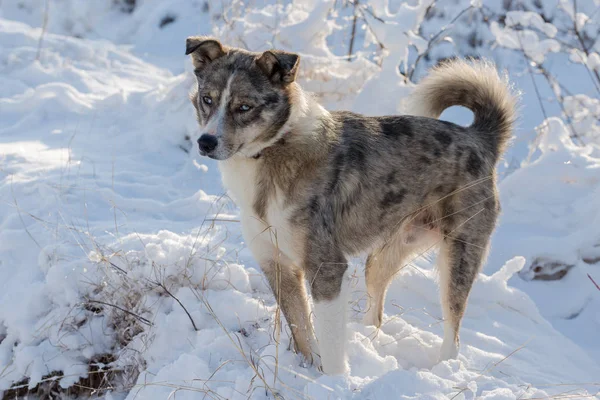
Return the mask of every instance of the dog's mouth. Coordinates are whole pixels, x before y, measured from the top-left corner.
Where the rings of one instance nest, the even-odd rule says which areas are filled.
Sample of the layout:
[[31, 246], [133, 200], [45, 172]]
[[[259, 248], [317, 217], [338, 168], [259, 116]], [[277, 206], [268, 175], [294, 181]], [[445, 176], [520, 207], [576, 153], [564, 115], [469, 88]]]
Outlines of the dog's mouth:
[[220, 152], [217, 154], [216, 152], [212, 152], [208, 153], [199, 149], [198, 150], [199, 155], [203, 157], [207, 157], [211, 159], [219, 161], [223, 161], [228, 159], [237, 154], [243, 145], [244, 144], [240, 145], [236, 151], [223, 153], [224, 152]]
[[207, 157], [214, 160], [223, 160], [223, 158], [221, 158], [212, 153], [207, 153], [203, 151], [199, 150], [199, 155], [203, 157]]

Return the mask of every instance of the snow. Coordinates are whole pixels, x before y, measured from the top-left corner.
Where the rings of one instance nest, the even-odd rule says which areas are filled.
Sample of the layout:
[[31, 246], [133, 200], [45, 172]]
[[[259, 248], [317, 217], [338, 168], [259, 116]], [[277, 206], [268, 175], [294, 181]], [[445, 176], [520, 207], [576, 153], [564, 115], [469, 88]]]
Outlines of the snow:
[[[597, 264], [589, 264], [582, 260], [597, 247], [599, 239], [598, 224], [600, 220], [600, 211], [597, 206], [600, 195], [600, 156], [590, 147], [579, 147], [574, 145], [562, 120], [550, 117], [546, 134], [542, 138], [538, 147], [541, 153], [536, 160], [526, 163], [523, 167], [504, 179], [500, 186], [501, 200], [504, 211], [495, 237], [490, 260], [499, 260], [519, 254], [531, 259], [535, 256], [546, 256], [575, 266], [564, 279], [552, 285], [537, 281], [527, 282], [516, 277], [511, 280], [515, 287], [526, 289], [544, 316], [560, 322], [557, 327], [584, 342], [595, 359], [600, 355], [600, 348], [592, 337], [599, 329], [599, 294], [587, 275], [597, 278], [600, 272]], [[572, 319], [575, 324], [565, 324], [564, 319]], [[522, 191], [525, 184], [529, 190]], [[579, 329], [573, 330], [573, 325], [577, 325]]]
[[[491, 31], [496, 37], [499, 44], [507, 48], [519, 50], [521, 48], [530, 59], [537, 63], [542, 63], [545, 57], [548, 52], [558, 52], [560, 49], [560, 43], [553, 39], [544, 39], [540, 40], [536, 32], [528, 29], [517, 31], [506, 27], [502, 28], [497, 22], [493, 21], [491, 25]], [[548, 32], [545, 26], [539, 26], [538, 20], [528, 20], [525, 18], [520, 18], [520, 20], [513, 16], [511, 23], [517, 24], [522, 21], [528, 24], [537, 25], [541, 29], [554, 36], [555, 31]]]
[[[238, 209], [224, 193], [216, 163], [198, 156], [193, 145], [198, 134], [193, 108], [186, 97], [194, 82], [189, 61], [183, 55], [186, 35], [215, 33], [229, 43], [261, 51], [271, 45], [302, 53], [301, 82], [328, 106], [370, 113], [398, 113], [411, 86], [400, 77], [397, 64], [410, 62], [411, 45], [425, 51], [424, 43], [415, 32], [430, 2], [372, 2], [373, 10], [389, 24], [375, 25], [371, 34], [388, 44], [380, 69], [369, 52], [360, 50], [350, 64], [330, 42], [337, 29], [330, 2], [282, 3], [223, 9], [201, 1], [145, 0], [130, 15], [108, 2], [51, 1], [48, 23], [38, 52], [44, 8], [27, 1], [4, 1], [0, 6], [0, 334], [0, 392], [16, 384], [31, 388], [55, 374], [62, 388], [72, 387], [89, 372], [89, 365], [111, 357], [107, 367], [117, 372], [113, 388], [96, 394], [112, 399], [214, 398], [339, 398], [500, 399], [598, 396], [600, 371], [600, 294], [589, 277], [600, 283], [600, 263], [587, 262], [600, 256], [600, 151], [597, 141], [578, 145], [563, 120], [554, 116], [543, 122], [533, 96], [526, 94], [521, 112], [527, 121], [507, 158], [519, 162], [503, 176], [500, 191], [503, 210], [487, 265], [474, 286], [461, 331], [461, 351], [458, 359], [437, 363], [443, 332], [433, 256], [421, 257], [400, 272], [388, 291], [382, 329], [361, 325], [366, 299], [362, 259], [354, 260], [350, 269], [349, 340], [349, 374], [326, 377], [289, 350], [290, 333], [276, 312], [275, 300], [242, 238]], [[574, 116], [574, 131], [598, 138], [598, 97], [588, 93], [569, 96], [564, 103]], [[528, 268], [537, 256], [575, 265], [560, 281], [532, 280]], [[536, 16], [515, 13], [515, 22], [552, 33]], [[532, 56], [546, 56], [545, 51], [534, 39], [527, 42]], [[515, 39], [514, 32], [502, 31], [499, 41]], [[599, 65], [593, 52], [586, 63], [592, 69]], [[159, 27], [167, 14], [175, 20]], [[363, 31], [365, 49], [373, 45]]]
[[547, 36], [551, 38], [555, 36], [557, 32], [557, 28], [553, 25], [544, 21], [541, 15], [533, 12], [517, 11], [508, 11], [506, 17], [506, 25], [511, 27], [515, 26], [520, 25], [524, 27], [531, 26], [536, 28], [543, 32]]

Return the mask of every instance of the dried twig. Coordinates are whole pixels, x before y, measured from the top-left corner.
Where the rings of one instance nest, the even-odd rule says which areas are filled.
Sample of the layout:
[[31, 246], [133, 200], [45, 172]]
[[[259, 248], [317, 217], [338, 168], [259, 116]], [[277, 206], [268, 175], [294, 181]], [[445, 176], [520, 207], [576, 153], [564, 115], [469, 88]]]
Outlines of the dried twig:
[[[585, 53], [588, 58], [590, 55], [589, 51], [585, 43], [578, 25], [577, 22], [577, 0], [573, 0], [574, 13], [573, 20], [574, 33], [579, 42], [581, 46], [581, 50]], [[598, 92], [600, 92], [600, 75], [597, 70], [591, 71], [587, 64], [583, 63], [586, 68], [595, 87]], [[595, 76], [596, 80], [595, 81], [593, 75]]]
[[105, 302], [97, 300], [88, 299], [87, 302], [90, 303], [97, 303], [116, 308], [128, 314], [133, 316], [142, 322], [150, 326], [153, 326], [153, 323], [149, 320], [134, 313], [119, 306]]
[[237, 219], [229, 219], [217, 218], [213, 218], [211, 219], [205, 219], [205, 221], [212, 222], [241, 222], [241, 220]]
[[353, 50], [355, 38], [357, 21], [358, 17], [357, 12], [357, 7], [359, 4], [359, 0], [355, 0], [354, 2], [353, 19], [352, 28], [349, 47], [348, 54], [348, 61], [351, 61]]
[[[544, 120], [540, 129], [534, 140], [534, 143], [538, 141], [541, 136], [544, 132], [544, 129], [548, 127], [547, 121], [548, 119], [548, 115], [541, 96], [537, 83], [534, 77], [534, 72], [530, 63], [525, 55], [527, 68], [539, 103], [542, 113], [544, 117]], [[521, 37], [520, 32], [516, 32], [516, 36], [519, 42], [519, 46], [523, 54], [526, 55], [525, 50]], [[533, 153], [532, 151], [528, 156], [527, 161], [529, 162]]]
[[173, 295], [164, 285], [158, 282], [154, 283], [159, 286], [171, 297], [180, 305], [187, 315], [190, 320], [195, 331], [199, 330], [196, 325], [192, 317], [188, 311], [178, 298]]
[[46, 0], [45, 5], [44, 16], [42, 24], [42, 29], [39, 40], [38, 45], [38, 47], [36, 55], [36, 60], [39, 61], [41, 54], [42, 44], [44, 35], [46, 31], [47, 27], [49, 11], [49, 0]]
[[590, 274], [587, 274], [588, 277], [596, 287], [599, 291], [600, 289], [600, 287], [591, 276]]
[[[531, 339], [529, 339], [522, 345], [517, 348], [511, 352], [506, 356], [500, 360], [494, 363], [489, 367], [483, 371], [476, 377], [475, 377], [474, 381], [476, 381], [490, 371], [495, 368], [500, 364], [516, 353], [524, 348], [528, 344]], [[464, 392], [469, 388], [465, 387], [464, 387], [453, 396], [450, 400], [454, 399]]]
[[365, 11], [373, 18], [379, 22], [384, 24], [387, 22], [374, 14], [369, 8], [365, 6], [361, 6], [356, 8], [360, 12], [366, 27], [367, 27], [373, 36], [378, 45], [380, 49], [385, 49], [385, 46], [377, 36], [375, 31], [372, 27], [365, 13]]
[[412, 81], [413, 77], [418, 65], [422, 58], [426, 56], [429, 52], [434, 44], [437, 44], [438, 40], [442, 34], [446, 32], [450, 28], [451, 28], [456, 21], [463, 15], [467, 12], [474, 8], [473, 6], [469, 6], [456, 15], [453, 19], [428, 41], [428, 47], [423, 53], [419, 54], [412, 67], [412, 69], [407, 78]]
[[530, 65], [535, 64], [536, 68], [547, 81], [549, 86], [554, 94], [558, 104], [565, 117], [568, 126], [571, 131], [571, 136], [579, 141], [583, 145], [585, 144], [582, 138], [578, 134], [573, 125], [572, 119], [566, 109], [564, 105], [564, 98], [558, 89], [555, 89], [555, 85], [559, 86], [562, 91], [566, 89], [556, 80], [543, 65], [538, 64], [533, 61], [528, 55], [523, 52], [523, 56], [526, 58]]

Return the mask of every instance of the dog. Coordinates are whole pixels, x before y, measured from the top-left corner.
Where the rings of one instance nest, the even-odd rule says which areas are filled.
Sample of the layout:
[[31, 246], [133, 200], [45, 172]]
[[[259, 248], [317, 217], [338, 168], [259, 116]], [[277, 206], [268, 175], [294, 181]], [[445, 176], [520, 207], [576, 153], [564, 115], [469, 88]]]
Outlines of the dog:
[[[296, 82], [300, 59], [298, 54], [276, 50], [256, 53], [223, 45], [213, 38], [196, 36], [186, 39], [186, 54], [191, 56], [198, 87], [189, 95], [196, 111], [201, 133], [198, 140], [199, 154], [217, 160], [224, 185], [240, 209], [244, 240], [263, 271], [290, 328], [295, 349], [325, 373], [334, 375], [347, 373], [346, 334], [348, 293], [348, 257], [368, 253], [365, 271], [369, 305], [363, 322], [381, 327], [385, 294], [391, 279], [415, 254], [437, 246], [444, 334], [439, 360], [457, 358], [459, 346], [459, 328], [472, 284], [484, 261], [500, 209], [496, 185], [496, 165], [507, 146], [515, 120], [515, 98], [506, 82], [489, 62], [456, 60], [439, 65], [417, 85], [412, 97], [412, 115], [369, 117], [346, 111], [328, 112]], [[457, 105], [471, 109], [475, 119], [468, 128], [437, 119], [444, 109]], [[305, 281], [313, 299], [314, 330]]]

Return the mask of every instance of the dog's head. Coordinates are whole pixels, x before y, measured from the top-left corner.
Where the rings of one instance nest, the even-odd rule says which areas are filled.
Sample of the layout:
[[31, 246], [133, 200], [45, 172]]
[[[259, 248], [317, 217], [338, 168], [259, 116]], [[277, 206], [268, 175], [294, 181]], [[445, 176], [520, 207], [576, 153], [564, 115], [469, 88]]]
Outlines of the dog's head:
[[191, 96], [191, 100], [196, 109], [199, 124], [201, 128], [198, 142], [200, 154], [219, 160], [226, 160], [238, 152], [250, 157], [255, 155], [278, 139], [284, 126], [290, 117], [295, 79], [299, 63], [299, 55], [275, 50], [256, 53], [224, 46], [215, 39], [203, 37], [188, 37], [186, 43], [186, 54], [191, 55], [197, 80], [197, 89]]

